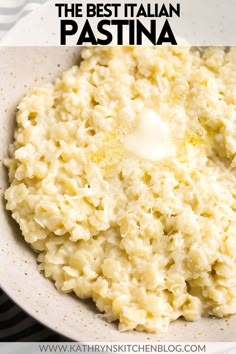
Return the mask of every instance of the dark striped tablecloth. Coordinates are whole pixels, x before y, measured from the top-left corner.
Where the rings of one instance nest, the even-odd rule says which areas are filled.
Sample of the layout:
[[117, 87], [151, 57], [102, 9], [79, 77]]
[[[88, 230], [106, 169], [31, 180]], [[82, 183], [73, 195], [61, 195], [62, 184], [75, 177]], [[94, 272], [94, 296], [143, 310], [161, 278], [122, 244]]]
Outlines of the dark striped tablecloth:
[[0, 342], [44, 342], [42, 341], [51, 342], [65, 342], [69, 340], [45, 327], [27, 314], [20, 308], [0, 289]]

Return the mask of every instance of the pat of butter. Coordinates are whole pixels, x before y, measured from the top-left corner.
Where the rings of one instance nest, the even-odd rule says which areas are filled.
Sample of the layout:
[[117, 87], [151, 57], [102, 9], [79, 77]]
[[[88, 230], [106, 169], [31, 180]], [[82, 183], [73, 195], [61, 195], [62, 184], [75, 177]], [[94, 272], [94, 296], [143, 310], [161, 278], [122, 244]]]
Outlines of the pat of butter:
[[175, 156], [176, 152], [175, 144], [174, 146], [171, 134], [168, 123], [164, 121], [152, 110], [148, 109], [140, 114], [138, 118], [139, 119], [137, 128], [134, 132], [126, 136], [124, 143], [125, 149], [131, 152], [144, 159], [155, 161]]

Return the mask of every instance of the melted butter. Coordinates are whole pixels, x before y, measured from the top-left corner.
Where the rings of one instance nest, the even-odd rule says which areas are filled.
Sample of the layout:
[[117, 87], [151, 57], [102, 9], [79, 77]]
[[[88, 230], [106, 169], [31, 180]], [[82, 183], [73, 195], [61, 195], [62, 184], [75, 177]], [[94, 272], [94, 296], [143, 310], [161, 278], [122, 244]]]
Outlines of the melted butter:
[[125, 139], [124, 144], [125, 149], [131, 152], [144, 159], [147, 159], [152, 161], [156, 161], [167, 158], [172, 157], [176, 155], [176, 148], [173, 141], [169, 127], [168, 123], [163, 121], [153, 110], [149, 109], [141, 113], [138, 118], [138, 125], [135, 131], [129, 135], [127, 135]]

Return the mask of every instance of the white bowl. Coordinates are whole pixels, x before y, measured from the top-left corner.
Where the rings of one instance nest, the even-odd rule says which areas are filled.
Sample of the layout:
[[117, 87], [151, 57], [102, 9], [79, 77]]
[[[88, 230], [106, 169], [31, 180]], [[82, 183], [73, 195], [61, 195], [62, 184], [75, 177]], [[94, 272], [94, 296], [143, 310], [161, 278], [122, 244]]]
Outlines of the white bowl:
[[[57, 291], [51, 281], [47, 280], [37, 271], [36, 256], [30, 248], [24, 241], [18, 227], [14, 222], [9, 213], [5, 212], [5, 204], [3, 193], [7, 186], [7, 171], [3, 166], [0, 177], [1, 197], [0, 223], [1, 227], [0, 238], [0, 282], [1, 286], [15, 302], [31, 315], [47, 326], [74, 340], [81, 341], [154, 341], [158, 340], [167, 341], [214, 341], [231, 342], [235, 340], [236, 316], [226, 319], [206, 318], [196, 322], [186, 322], [181, 319], [170, 325], [168, 332], [159, 335], [136, 332], [126, 332], [120, 333], [117, 329], [117, 324], [109, 324], [95, 315], [99, 312], [92, 303], [82, 301], [74, 296], [63, 294]], [[1, 160], [7, 156], [7, 147], [12, 140], [15, 121], [15, 112], [17, 104], [22, 96], [33, 87], [52, 80], [67, 68], [78, 62], [79, 54], [79, 48], [51, 47], [24, 47], [12, 48], [0, 48], [0, 107], [1, 127], [0, 131], [1, 149]]]
[[[36, 256], [24, 241], [18, 227], [11, 217], [9, 213], [5, 211], [4, 191], [8, 185], [6, 169], [2, 166], [0, 170], [0, 192], [1, 196], [0, 219], [0, 285], [12, 299], [28, 313], [45, 325], [71, 339], [78, 341], [111, 341], [115, 342], [132, 341], [201, 341], [224, 342], [222, 348], [218, 347], [219, 351], [228, 348], [225, 342], [234, 342], [236, 335], [236, 315], [226, 319], [205, 318], [195, 322], [187, 322], [183, 320], [179, 320], [171, 324], [167, 332], [159, 335], [143, 333], [134, 331], [120, 333], [117, 329], [117, 323], [110, 324], [96, 316], [98, 312], [92, 302], [80, 300], [73, 295], [63, 294], [57, 291], [52, 282], [45, 278], [37, 271]], [[65, 70], [74, 64], [78, 63], [79, 57], [79, 48], [53, 47], [1, 47], [0, 52], [0, 118], [1, 122], [0, 137], [1, 144], [0, 157], [1, 162], [7, 155], [7, 146], [12, 142], [15, 123], [15, 113], [17, 105], [22, 96], [32, 88], [53, 80]], [[17, 42], [17, 38], [24, 36], [26, 42], [32, 40], [32, 34], [28, 29], [42, 26], [43, 16], [47, 17], [47, 6], [42, 6], [33, 13], [27, 16], [8, 34], [4, 41], [5, 45]], [[46, 27], [40, 36], [46, 36]]]

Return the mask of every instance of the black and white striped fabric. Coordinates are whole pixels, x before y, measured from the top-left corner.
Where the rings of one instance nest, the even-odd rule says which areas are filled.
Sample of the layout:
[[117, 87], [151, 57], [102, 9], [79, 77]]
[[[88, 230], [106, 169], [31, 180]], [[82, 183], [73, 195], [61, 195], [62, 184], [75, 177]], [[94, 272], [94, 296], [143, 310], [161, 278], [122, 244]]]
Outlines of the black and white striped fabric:
[[67, 339], [45, 327], [28, 315], [22, 310], [0, 289], [0, 342], [62, 342], [66, 342]]
[[[54, 341], [56, 342], [67, 341], [67, 339], [55, 333], [42, 325], [28, 315], [22, 310], [0, 289], [0, 342], [23, 342]], [[41, 4], [45, 3], [48, 0], [0, 0], [0, 39], [14, 26], [17, 21]]]
[[27, 14], [31, 11], [33, 10], [41, 4], [42, 4], [49, 0], [0, 0], [0, 39], [12, 28], [19, 19]]

